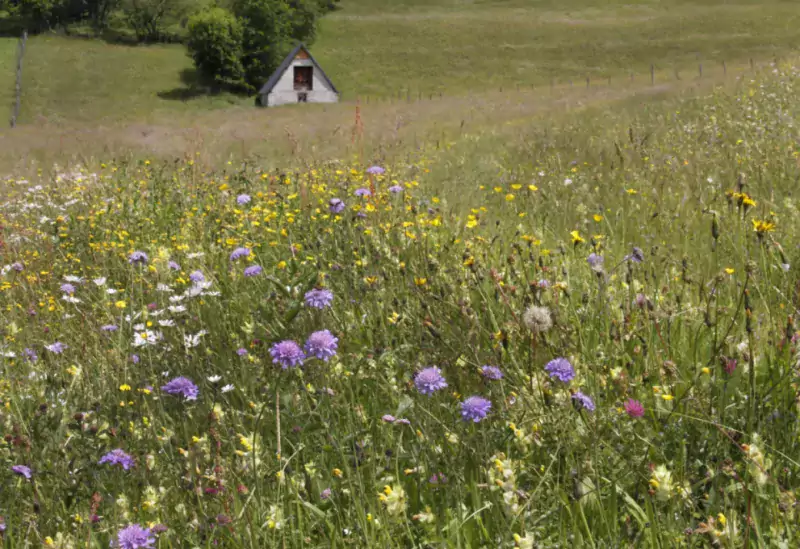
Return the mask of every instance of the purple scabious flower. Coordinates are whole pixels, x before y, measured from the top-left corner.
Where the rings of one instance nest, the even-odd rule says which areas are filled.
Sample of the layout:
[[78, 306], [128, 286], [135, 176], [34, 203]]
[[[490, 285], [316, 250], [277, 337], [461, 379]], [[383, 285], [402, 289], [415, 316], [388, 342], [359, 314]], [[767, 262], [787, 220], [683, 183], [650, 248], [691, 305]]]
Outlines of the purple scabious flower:
[[627, 415], [632, 418], [638, 418], [644, 416], [644, 408], [642, 404], [637, 400], [633, 399], [629, 399], [624, 405], [624, 409]]
[[642, 263], [645, 258], [644, 253], [642, 249], [634, 246], [631, 254], [625, 256], [624, 259], [626, 261], [630, 261], [636, 263]]
[[238, 348], [236, 352], [238, 356], [243, 357], [241, 356], [246, 356], [249, 354], [248, 351], [244, 348]]
[[384, 174], [386, 170], [382, 167], [375, 165], [374, 165], [367, 168], [366, 173], [373, 175], [380, 175]]
[[384, 422], [389, 423], [393, 423], [397, 420], [396, 419], [395, 417], [389, 414], [384, 414], [381, 419]]
[[410, 425], [411, 421], [405, 418], [400, 418], [395, 421], [395, 424], [404, 425]]
[[415, 375], [414, 380], [415, 386], [419, 392], [426, 395], [430, 395], [438, 391], [447, 387], [448, 385], [445, 379], [441, 374], [441, 370], [437, 367], [429, 367], [420, 371]]
[[101, 331], [108, 332], [114, 332], [118, 330], [117, 326], [113, 324], [109, 324], [101, 327]]
[[403, 191], [403, 187], [399, 185], [393, 185], [388, 188], [388, 191], [393, 194], [395, 194], [399, 193]]
[[21, 262], [16, 262], [12, 264], [11, 265], [11, 269], [12, 269], [16, 272], [22, 272], [24, 269], [24, 264]]
[[601, 255], [595, 253], [591, 253], [587, 258], [587, 262], [592, 270], [596, 272], [602, 272], [604, 263], [604, 257]]
[[556, 358], [547, 363], [545, 369], [551, 378], [556, 379], [564, 383], [569, 383], [575, 376], [575, 372], [572, 366], [568, 360], [564, 358]]
[[271, 347], [270, 352], [274, 364], [280, 364], [284, 370], [290, 368], [295, 367], [302, 364], [306, 357], [302, 349], [295, 341], [289, 340], [285, 340], [275, 344]]
[[190, 379], [181, 376], [172, 380], [165, 385], [161, 387], [161, 390], [168, 394], [175, 396], [182, 396], [187, 400], [196, 400], [199, 393], [199, 389]]
[[477, 423], [484, 419], [490, 410], [492, 405], [490, 401], [479, 396], [470, 396], [461, 403], [461, 414], [464, 421], [471, 421]]
[[30, 362], [34, 362], [38, 361], [38, 355], [35, 350], [29, 348], [25, 348], [23, 352], [25, 356], [25, 359]]
[[139, 251], [133, 251], [129, 256], [127, 261], [131, 264], [145, 264], [149, 261], [149, 257], [145, 252]]
[[118, 531], [116, 542], [112, 542], [112, 547], [119, 549], [149, 549], [153, 548], [156, 540], [149, 528], [143, 528], [138, 524], [132, 524]]
[[580, 409], [584, 409], [592, 413], [595, 409], [595, 405], [591, 397], [585, 394], [580, 391], [576, 391], [571, 397], [576, 406]]
[[334, 337], [329, 330], [320, 330], [312, 333], [308, 338], [305, 344], [304, 349], [308, 355], [327, 362], [331, 357], [335, 356], [338, 348], [338, 338]]
[[241, 205], [245, 205], [252, 201], [250, 195], [246, 194], [241, 194], [237, 196], [237, 204]]
[[24, 477], [29, 480], [31, 479], [32, 473], [30, 468], [24, 465], [15, 465], [11, 467], [11, 471], [16, 474]]
[[254, 277], [259, 275], [263, 272], [263, 268], [258, 265], [251, 265], [244, 269], [243, 273], [245, 277]]
[[481, 375], [485, 378], [491, 380], [498, 380], [503, 379], [504, 375], [501, 370], [497, 367], [488, 365], [484, 365], [480, 370]]
[[119, 465], [126, 471], [135, 465], [134, 459], [121, 449], [116, 449], [107, 453], [99, 460], [98, 464], [103, 464], [107, 463], [113, 465]]
[[357, 196], [362, 197], [367, 197], [371, 196], [371, 192], [370, 189], [366, 188], [360, 188], [356, 190], [354, 194]]
[[171, 259], [168, 263], [168, 266], [171, 270], [178, 271], [181, 269], [180, 265], [176, 262], [172, 260]]
[[196, 270], [190, 274], [189, 278], [192, 282], [197, 283], [203, 282], [206, 280], [204, 275], [200, 270]]
[[55, 354], [60, 354], [64, 352], [69, 346], [57, 341], [52, 344], [45, 346], [45, 349]]
[[324, 501], [324, 500], [328, 500], [331, 496], [332, 492], [330, 488], [325, 488], [320, 494], [320, 499]]
[[69, 283], [65, 283], [60, 286], [60, 290], [64, 293], [66, 294], [70, 294], [70, 295], [75, 293], [76, 289], [74, 285]]
[[131, 358], [131, 362], [134, 364], [138, 364], [140, 361], [140, 357], [136, 354], [132, 354], [130, 358]]
[[336, 214], [341, 213], [345, 208], [345, 203], [341, 199], [337, 198], [332, 198], [329, 202], [329, 212]]
[[242, 247], [237, 247], [230, 255], [230, 261], [234, 261], [239, 259], [243, 257], [248, 257], [252, 251], [248, 248]]
[[313, 289], [306, 293], [304, 297], [305, 304], [310, 307], [318, 309], [323, 309], [331, 306], [334, 295], [329, 289]]

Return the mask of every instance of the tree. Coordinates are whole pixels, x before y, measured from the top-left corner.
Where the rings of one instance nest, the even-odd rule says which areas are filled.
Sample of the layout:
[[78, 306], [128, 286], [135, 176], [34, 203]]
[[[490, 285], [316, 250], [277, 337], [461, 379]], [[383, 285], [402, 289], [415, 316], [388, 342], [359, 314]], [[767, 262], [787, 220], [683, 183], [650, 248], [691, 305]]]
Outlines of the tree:
[[117, 9], [123, 0], [83, 0], [85, 7], [85, 17], [91, 21], [96, 30], [103, 30], [107, 28], [109, 17], [113, 11]]
[[174, 8], [174, 0], [127, 0], [125, 7], [126, 17], [129, 24], [134, 31], [138, 40], [142, 42], [148, 42], [157, 41], [161, 35], [162, 31], [162, 21], [167, 14]]
[[245, 71], [242, 64], [243, 52], [243, 30], [240, 21], [230, 12], [221, 8], [210, 8], [191, 17], [188, 24], [188, 38], [187, 45], [190, 56], [193, 60], [202, 81], [213, 85], [237, 88], [245, 86]]
[[243, 29], [243, 54], [242, 61], [248, 86], [252, 90], [257, 89], [275, 69], [295, 41], [305, 41], [313, 38], [317, 13], [305, 0], [296, 0], [291, 3], [281, 0], [233, 0], [233, 12], [240, 19]]
[[55, 25], [58, 8], [61, 6], [58, 0], [7, 0], [7, 7], [4, 6], [10, 15], [12, 19], [16, 20], [19, 27], [27, 30], [32, 33], [40, 32], [51, 28]]

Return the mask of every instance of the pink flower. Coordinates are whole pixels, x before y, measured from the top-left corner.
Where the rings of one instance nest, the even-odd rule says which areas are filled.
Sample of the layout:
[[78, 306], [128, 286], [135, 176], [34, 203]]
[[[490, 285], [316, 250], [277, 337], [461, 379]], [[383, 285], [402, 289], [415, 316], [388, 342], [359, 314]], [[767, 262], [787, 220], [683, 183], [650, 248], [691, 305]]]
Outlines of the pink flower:
[[638, 418], [644, 416], [644, 408], [642, 404], [638, 401], [633, 399], [629, 399], [624, 406], [625, 411], [629, 417], [634, 418]]

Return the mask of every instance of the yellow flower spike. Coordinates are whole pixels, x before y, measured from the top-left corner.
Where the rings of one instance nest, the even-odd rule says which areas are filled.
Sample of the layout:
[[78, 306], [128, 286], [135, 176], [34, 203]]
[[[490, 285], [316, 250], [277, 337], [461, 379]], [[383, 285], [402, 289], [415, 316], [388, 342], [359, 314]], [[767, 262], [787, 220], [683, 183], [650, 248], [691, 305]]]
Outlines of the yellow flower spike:
[[735, 272], [736, 271], [732, 268], [729, 267], [724, 269], [725, 273], [729, 275], [733, 275]]
[[131, 391], [131, 386], [127, 384], [122, 384], [121, 386], [120, 384], [119, 390], [123, 392]]

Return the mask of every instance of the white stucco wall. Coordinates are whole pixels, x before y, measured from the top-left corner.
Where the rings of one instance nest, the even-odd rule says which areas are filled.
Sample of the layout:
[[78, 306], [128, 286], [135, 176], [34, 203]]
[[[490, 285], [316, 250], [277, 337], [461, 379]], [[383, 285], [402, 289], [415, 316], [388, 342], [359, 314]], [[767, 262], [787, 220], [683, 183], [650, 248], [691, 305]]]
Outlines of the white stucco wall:
[[298, 92], [294, 90], [294, 66], [313, 66], [313, 89], [307, 92], [307, 101], [310, 103], [331, 103], [338, 102], [338, 95], [331, 88], [325, 79], [320, 77], [319, 70], [310, 59], [295, 59], [283, 74], [271, 91], [266, 97], [262, 96], [262, 105], [270, 106], [274, 106], [294, 103], [298, 102]]

